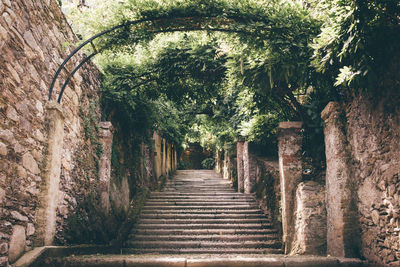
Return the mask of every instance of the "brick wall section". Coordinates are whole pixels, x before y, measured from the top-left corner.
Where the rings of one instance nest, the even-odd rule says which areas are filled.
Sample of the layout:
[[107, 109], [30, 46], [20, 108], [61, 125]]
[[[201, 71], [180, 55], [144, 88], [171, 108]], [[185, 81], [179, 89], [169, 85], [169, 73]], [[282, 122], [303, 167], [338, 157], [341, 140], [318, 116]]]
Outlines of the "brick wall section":
[[279, 164], [277, 160], [265, 158], [256, 157], [256, 182], [255, 191], [257, 199], [260, 207], [266, 215], [267, 213], [271, 219], [275, 229], [277, 229], [280, 237], [282, 233], [282, 218], [280, 209], [281, 197], [280, 181], [279, 170]]
[[[35, 216], [41, 179], [41, 172], [47, 138], [47, 132], [45, 124], [45, 108], [50, 81], [56, 69], [71, 49], [66, 48], [66, 43], [74, 43], [76, 39], [59, 8], [55, 0], [36, 1], [30, 0], [0, 1], [0, 166], [0, 266], [5, 265], [8, 260], [10, 238], [15, 243], [20, 243], [19, 238], [30, 250], [35, 232]], [[82, 147], [83, 122], [79, 115], [81, 109], [86, 110], [90, 100], [88, 96], [96, 97], [99, 83], [97, 70], [90, 63], [76, 74], [66, 91], [63, 101], [66, 116], [61, 178], [61, 190], [58, 213], [58, 226], [62, 225], [69, 209], [73, 209], [75, 203], [75, 188], [79, 178], [72, 173], [77, 162], [74, 156]], [[70, 71], [82, 57], [78, 55], [66, 68]], [[13, 258], [19, 257], [20, 251]]]
[[357, 201], [358, 213], [361, 230], [361, 239], [362, 245], [361, 254], [376, 266], [400, 266], [400, 161], [400, 112], [399, 107], [400, 100], [397, 92], [397, 97], [390, 95], [386, 98], [379, 101], [369, 99], [365, 97], [357, 97], [346, 106], [346, 137], [351, 148], [352, 166], [352, 172], [357, 186], [356, 190], [358, 197]]

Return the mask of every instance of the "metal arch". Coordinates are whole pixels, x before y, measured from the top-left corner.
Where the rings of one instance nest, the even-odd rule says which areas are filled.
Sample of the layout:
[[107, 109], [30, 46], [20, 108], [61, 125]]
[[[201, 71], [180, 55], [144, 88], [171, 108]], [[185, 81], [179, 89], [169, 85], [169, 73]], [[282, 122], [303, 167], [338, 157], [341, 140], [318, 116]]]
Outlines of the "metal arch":
[[[60, 103], [64, 92], [66, 87], [73, 76], [81, 67], [93, 57], [97, 54], [99, 54], [96, 52], [94, 53], [93, 53], [87, 57], [71, 72], [66, 80], [63, 85], [61, 89], [58, 97], [57, 102]], [[49, 100], [51, 96], [50, 94], [49, 98]]]
[[[118, 25], [97, 34], [93, 36], [74, 49], [61, 64], [53, 77], [51, 84], [49, 88], [48, 100], [50, 101], [54, 90], [54, 86], [57, 79], [61, 71], [71, 58], [85, 46], [90, 43], [91, 43], [96, 39], [104, 35], [121, 28], [131, 25], [137, 24], [143, 22], [148, 21], [148, 19], [140, 19], [142, 20], [138, 20], [125, 23]], [[67, 79], [66, 83], [64, 83], [63, 88], [64, 89], [72, 77], [73, 74], [85, 63], [97, 53], [94, 53], [88, 57], [83, 60], [74, 70], [69, 76]], [[61, 99], [60, 95], [57, 101], [60, 103]], [[60, 91], [61, 97], [62, 95]], [[62, 92], [64, 91], [63, 89]]]
[[[121, 28], [132, 25], [148, 21], [153, 21], [164, 18], [155, 18], [151, 19], [142, 19], [133, 21], [129, 21], [106, 30], [99, 33], [93, 36], [85, 41], [71, 52], [61, 64], [53, 77], [51, 84], [49, 88], [48, 101], [51, 101], [52, 96], [54, 89], [55, 83], [58, 77], [62, 70], [71, 58], [85, 46], [90, 43], [93, 45], [93, 41], [98, 38], [109, 33]], [[60, 103], [64, 92], [66, 87], [74, 74], [87, 62], [93, 57], [99, 53], [99, 51], [96, 51], [90, 55], [83, 60], [68, 76], [61, 89], [57, 102]], [[238, 31], [220, 28], [208, 29], [197, 27], [191, 27], [193, 28], [173, 29], [169, 29], [157, 31], [152, 31], [151, 33], [171, 32], [180, 31], [208, 30], [212, 31], [231, 32], [242, 32]], [[198, 16], [204, 18], [210, 18], [207, 16]]]

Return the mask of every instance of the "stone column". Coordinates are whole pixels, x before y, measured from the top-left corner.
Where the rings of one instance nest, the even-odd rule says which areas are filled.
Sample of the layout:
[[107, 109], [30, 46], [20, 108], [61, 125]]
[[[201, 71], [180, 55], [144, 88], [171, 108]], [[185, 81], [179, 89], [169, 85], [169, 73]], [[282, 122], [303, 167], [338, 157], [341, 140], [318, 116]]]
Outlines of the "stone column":
[[215, 165], [215, 169], [216, 173], [221, 174], [222, 174], [223, 169], [222, 164], [222, 152], [224, 152], [218, 149], [216, 150]]
[[103, 152], [100, 159], [99, 169], [100, 189], [101, 204], [103, 209], [107, 214], [110, 210], [110, 205], [109, 194], [111, 174], [111, 164], [112, 150], [113, 134], [112, 132], [113, 128], [111, 122], [100, 122], [100, 128], [99, 132], [100, 142], [102, 146]]
[[166, 157], [166, 152], [165, 139], [161, 138], [161, 172], [164, 177], [166, 177], [166, 159], [165, 161]]
[[64, 115], [61, 105], [55, 102], [49, 102], [46, 107], [46, 122], [48, 126], [48, 138], [47, 153], [44, 159], [44, 168], [42, 172], [42, 179], [39, 196], [39, 204], [36, 213], [36, 227], [37, 231], [36, 238], [34, 242], [34, 246], [45, 246], [52, 245], [56, 229], [56, 220], [59, 192], [62, 153], [63, 149], [64, 125]]
[[174, 151], [174, 165], [176, 171], [178, 168], [178, 156], [176, 148]]
[[342, 107], [337, 102], [330, 102], [320, 114], [325, 123], [324, 131], [325, 135], [325, 142], [327, 169], [326, 170], [326, 195], [327, 217], [327, 253], [332, 256], [343, 257], [351, 257], [356, 256], [358, 247], [355, 223], [356, 218], [355, 213], [356, 204], [352, 203], [351, 180], [350, 168], [349, 167], [350, 154], [347, 148], [347, 143]]
[[160, 136], [155, 132], [153, 133], [154, 147], [154, 173], [156, 181], [158, 181], [159, 178], [162, 174], [162, 157], [161, 150], [162, 142]]
[[243, 167], [244, 171], [243, 172], [244, 188], [244, 192], [250, 194], [248, 193], [253, 193], [255, 188], [256, 180], [257, 165], [256, 164], [255, 159], [251, 154], [249, 150], [249, 145], [248, 141], [245, 141], [243, 145]]
[[224, 153], [223, 170], [223, 178], [229, 180], [231, 179], [230, 174], [231, 170], [230, 169], [230, 155], [229, 153], [225, 148]]
[[283, 240], [285, 247], [285, 253], [289, 253], [291, 250], [294, 233], [294, 212], [296, 189], [302, 178], [302, 135], [301, 131], [303, 122], [280, 122], [278, 130], [279, 168], [280, 176], [281, 194], [282, 216]]
[[244, 192], [244, 177], [243, 158], [243, 150], [244, 142], [242, 141], [237, 141], [237, 176], [238, 192]]

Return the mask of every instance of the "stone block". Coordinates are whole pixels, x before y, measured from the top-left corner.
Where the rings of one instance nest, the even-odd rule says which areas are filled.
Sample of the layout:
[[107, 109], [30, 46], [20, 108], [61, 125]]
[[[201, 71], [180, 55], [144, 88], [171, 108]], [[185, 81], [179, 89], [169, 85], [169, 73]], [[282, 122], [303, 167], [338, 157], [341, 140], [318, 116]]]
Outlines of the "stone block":
[[1, 242], [0, 243], [0, 255], [4, 255], [4, 254], [8, 253], [8, 249], [9, 249], [8, 245], [9, 244], [3, 241]]
[[8, 107], [6, 111], [6, 114], [7, 118], [15, 122], [18, 122], [19, 121], [19, 117], [16, 111], [13, 107], [9, 106]]
[[33, 235], [35, 232], [35, 228], [33, 224], [32, 223], [28, 223], [27, 226], [26, 230], [26, 234], [28, 237]]
[[38, 165], [36, 161], [33, 156], [29, 153], [25, 153], [22, 158], [22, 163], [23, 167], [29, 171], [34, 174], [39, 174], [40, 172]]
[[8, 154], [8, 150], [6, 145], [4, 143], [0, 142], [0, 156], [6, 156]]
[[296, 191], [296, 204], [297, 208], [296, 212], [295, 231], [295, 239], [292, 248], [291, 254], [325, 255], [326, 251], [326, 218], [325, 195], [325, 187], [313, 181], [307, 181], [299, 184]]
[[28, 221], [28, 217], [25, 216], [16, 211], [11, 211], [11, 217], [16, 220], [24, 222], [27, 222]]
[[15, 140], [13, 132], [9, 131], [11, 130], [5, 129], [7, 130], [0, 130], [0, 139], [1, 139], [7, 142], [12, 145], [15, 143]]
[[9, 245], [9, 261], [12, 263], [16, 261], [25, 251], [26, 241], [25, 227], [20, 225], [14, 225], [13, 228], [11, 239]]
[[5, 202], [6, 194], [4, 189], [0, 188], [0, 205], [4, 203]]

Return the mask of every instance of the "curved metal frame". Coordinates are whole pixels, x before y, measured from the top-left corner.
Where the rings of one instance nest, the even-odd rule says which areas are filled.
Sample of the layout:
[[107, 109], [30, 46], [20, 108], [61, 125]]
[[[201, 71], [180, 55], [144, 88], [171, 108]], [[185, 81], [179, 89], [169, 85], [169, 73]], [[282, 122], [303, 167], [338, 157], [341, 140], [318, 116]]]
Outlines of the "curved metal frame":
[[[129, 22], [118, 25], [106, 30], [99, 33], [93, 36], [84, 42], [72, 51], [61, 64], [53, 77], [51, 84], [49, 88], [48, 100], [50, 101], [54, 90], [55, 83], [59, 75], [64, 67], [73, 56], [78, 52], [85, 46], [90, 43], [94, 46], [93, 41], [98, 38], [111, 32], [121, 28], [139, 23], [144, 22], [149, 20], [147, 19], [138, 20]], [[94, 56], [98, 53], [96, 51], [84, 59], [68, 76], [66, 80], [61, 89], [57, 102], [60, 103], [62, 98], [63, 93], [66, 87], [74, 74], [87, 62]]]
[[[99, 33], [93, 36], [81, 44], [72, 51], [65, 59], [61, 64], [53, 77], [51, 84], [49, 88], [48, 101], [50, 101], [52, 97], [53, 92], [56, 81], [62, 70], [72, 57], [84, 47], [89, 43], [93, 46], [95, 51], [84, 59], [68, 76], [63, 85], [60, 91], [60, 93], [57, 99], [57, 102], [60, 103], [65, 90], [65, 89], [75, 73], [87, 62], [101, 51], [97, 51], [94, 46], [93, 41], [98, 38], [109, 33], [121, 28], [129, 26], [148, 21], [153, 21], [158, 20], [163, 18], [154, 18], [152, 19], [142, 19], [133, 21], [129, 21], [106, 30]], [[192, 27], [193, 28], [175, 29], [168, 29], [157, 31], [152, 31], [151, 33], [171, 32], [178, 31], [187, 31], [204, 30], [226, 32], [242, 32], [238, 31], [220, 28], [209, 29], [205, 29]], [[207, 18], [211, 18], [209, 17], [205, 16]]]

